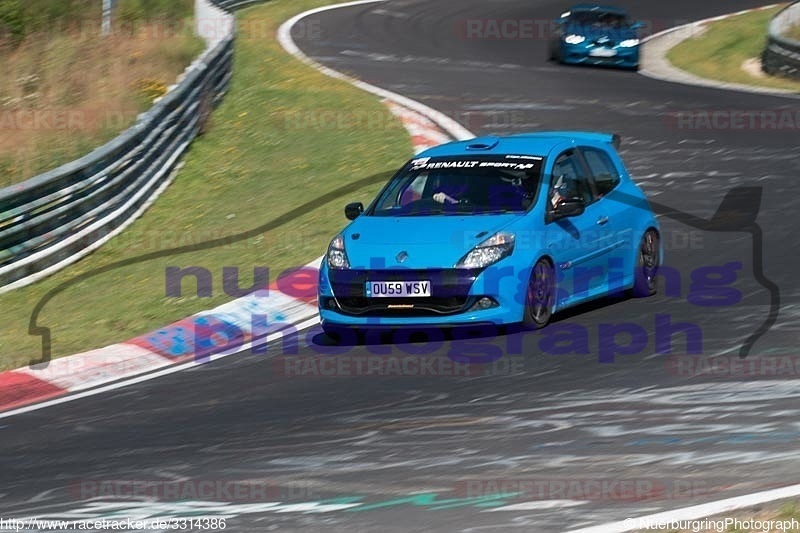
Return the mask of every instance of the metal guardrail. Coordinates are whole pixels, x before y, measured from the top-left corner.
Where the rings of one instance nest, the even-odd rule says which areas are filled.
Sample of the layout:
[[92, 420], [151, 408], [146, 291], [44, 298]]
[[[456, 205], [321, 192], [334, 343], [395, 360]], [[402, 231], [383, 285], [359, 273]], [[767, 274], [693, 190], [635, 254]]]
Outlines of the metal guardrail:
[[[225, 95], [232, 72], [234, 32], [232, 25], [227, 35], [218, 36], [184, 74], [183, 79], [148, 111], [139, 116], [135, 124], [113, 140], [83, 157], [21, 183], [0, 190], [0, 292], [22, 286], [59, 269], [92, 251], [134, 219], [167, 181], [178, 160], [201, 129], [206, 117]], [[254, 4], [257, 0], [209, 0], [226, 11]]]
[[794, 2], [776, 15], [771, 22], [766, 47], [762, 55], [762, 69], [768, 74], [800, 79], [800, 42], [787, 36], [788, 30], [794, 26], [800, 25], [800, 2]]

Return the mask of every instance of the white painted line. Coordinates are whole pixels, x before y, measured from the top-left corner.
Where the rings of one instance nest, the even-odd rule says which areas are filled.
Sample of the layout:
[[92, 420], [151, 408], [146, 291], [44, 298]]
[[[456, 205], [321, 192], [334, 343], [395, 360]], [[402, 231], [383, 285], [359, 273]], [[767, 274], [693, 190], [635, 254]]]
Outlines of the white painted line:
[[[186, 363], [174, 365], [159, 371], [142, 375], [86, 391], [76, 393], [35, 404], [0, 413], [0, 419], [8, 418], [12, 416], [35, 411], [48, 407], [65, 403], [119, 389], [127, 386], [152, 380], [162, 376], [171, 374], [239, 353], [249, 350], [254, 346], [259, 346], [276, 340], [282, 336], [282, 332], [278, 331], [264, 338], [246, 343], [234, 351], [215, 354], [207, 357], [204, 363], [199, 363], [192, 361]], [[292, 326], [298, 332], [305, 330], [320, 322], [317, 314], [310, 318]]]
[[642, 529], [641, 525], [649, 523], [664, 523], [678, 521], [686, 521], [697, 520], [778, 500], [800, 496], [800, 484], [785, 487], [694, 506], [628, 519], [622, 521], [568, 531], [567, 533], [623, 533]]
[[305, 55], [295, 43], [291, 34], [292, 28], [301, 20], [315, 14], [336, 9], [381, 2], [386, 0], [360, 0], [313, 9], [297, 15], [282, 24], [278, 30], [277, 38], [282, 47], [290, 54], [329, 77], [345, 81], [363, 90], [394, 102], [410, 109], [430, 119], [457, 140], [465, 140], [475, 138], [474, 134], [457, 122], [444, 114], [417, 101], [367, 83], [322, 65]]
[[481, 512], [505, 512], [509, 511], [513, 512], [518, 511], [545, 510], [564, 508], [574, 507], [586, 504], [589, 502], [588, 501], [566, 500], [542, 500], [540, 501], [531, 501], [518, 503], [495, 508], [488, 509]]

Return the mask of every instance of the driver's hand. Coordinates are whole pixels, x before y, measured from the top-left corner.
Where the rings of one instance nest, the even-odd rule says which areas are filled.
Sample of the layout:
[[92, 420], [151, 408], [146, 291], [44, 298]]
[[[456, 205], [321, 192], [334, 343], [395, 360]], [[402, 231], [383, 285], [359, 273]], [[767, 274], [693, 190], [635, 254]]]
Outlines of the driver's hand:
[[448, 203], [455, 204], [459, 202], [445, 193], [440, 192], [433, 195], [433, 200], [441, 204]]

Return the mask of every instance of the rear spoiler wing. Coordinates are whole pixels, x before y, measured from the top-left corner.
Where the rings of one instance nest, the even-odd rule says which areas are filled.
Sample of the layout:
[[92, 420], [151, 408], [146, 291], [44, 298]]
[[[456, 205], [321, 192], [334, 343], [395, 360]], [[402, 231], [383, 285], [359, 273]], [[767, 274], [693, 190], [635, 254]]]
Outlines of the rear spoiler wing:
[[576, 131], [574, 132], [561, 132], [576, 139], [580, 138], [590, 140], [597, 142], [604, 142], [612, 145], [615, 149], [619, 150], [622, 143], [622, 139], [620, 135], [611, 133], [585, 132]]
[[520, 134], [522, 136], [548, 136], [567, 137], [575, 139], [581, 139], [611, 144], [616, 150], [620, 149], [622, 142], [621, 136], [617, 134], [599, 132], [577, 131], [537, 131], [528, 133]]

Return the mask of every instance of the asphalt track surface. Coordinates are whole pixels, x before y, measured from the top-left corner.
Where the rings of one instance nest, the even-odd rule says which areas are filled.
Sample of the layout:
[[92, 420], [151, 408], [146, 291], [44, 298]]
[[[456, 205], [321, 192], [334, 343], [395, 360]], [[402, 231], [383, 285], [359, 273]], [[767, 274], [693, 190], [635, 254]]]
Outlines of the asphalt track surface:
[[[686, 376], [669, 365], [669, 356], [655, 354], [655, 314], [694, 324], [702, 329], [702, 354], [736, 357], [744, 343], [770, 315], [771, 294], [754, 272], [761, 260], [765, 278], [779, 287], [782, 307], [773, 327], [756, 341], [750, 356], [796, 356], [799, 312], [796, 273], [798, 251], [797, 132], [679, 128], [669, 114], [688, 111], [796, 111], [797, 100], [670, 84], [615, 70], [556, 66], [546, 61], [546, 39], [467, 39], [461, 29], [465, 20], [552, 19], [565, 5], [561, 2], [522, 0], [390, 1], [331, 11], [316, 17], [321, 31], [297, 42], [308, 55], [331, 67], [425, 103], [456, 118], [475, 133], [486, 134], [542, 129], [611, 130], [624, 136], [623, 156], [632, 174], [661, 209], [668, 264], [682, 274], [680, 290], [643, 300], [602, 302], [559, 317], [553, 326], [583, 328], [590, 342], [589, 355], [543, 354], [542, 334], [512, 333], [465, 343], [445, 342], [433, 350], [439, 360], [468, 353], [506, 356], [468, 376], [289, 376], [276, 345], [265, 354], [245, 353], [113, 392], [6, 419], [0, 425], [0, 516], [126, 517], [145, 508], [155, 514], [153, 502], [101, 507], [76, 490], [80, 483], [116, 480], [270, 480], [273, 498], [265, 501], [361, 503], [347, 510], [313, 513], [263, 506], [264, 498], [232, 498], [203, 514], [227, 516], [229, 531], [562, 531], [796, 483], [800, 469], [800, 389], [795, 373], [781, 378]], [[701, 2], [619, 2], [657, 28], [760, 5], [751, 1]], [[703, 307], [687, 302], [693, 270], [742, 262], [734, 287], [744, 295], [740, 302], [726, 307]], [[648, 346], [637, 354], [617, 356], [613, 364], [598, 364], [601, 324], [638, 324], [648, 332]], [[638, 482], [648, 490], [632, 497], [611, 489], [588, 497], [580, 492], [595, 481]], [[500, 482], [517, 480], [544, 490], [499, 499], [479, 497]], [[761, 190], [746, 189], [748, 197], [710, 227], [697, 221], [711, 219], [729, 190], [747, 186]], [[184, 517], [203, 503], [167, 498], [157, 512]], [[300, 354], [333, 354], [314, 331], [301, 335]], [[743, 230], [741, 224], [755, 208], [762, 237]], [[346, 357], [366, 355], [378, 346], [349, 347]], [[420, 345], [400, 345], [388, 348], [391, 357]], [[677, 335], [672, 351], [685, 354], [687, 344]]]

